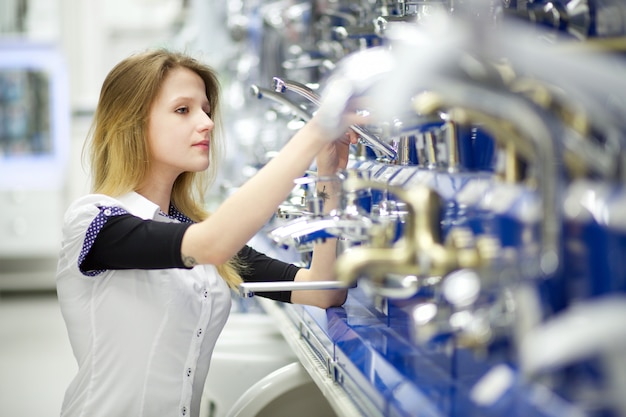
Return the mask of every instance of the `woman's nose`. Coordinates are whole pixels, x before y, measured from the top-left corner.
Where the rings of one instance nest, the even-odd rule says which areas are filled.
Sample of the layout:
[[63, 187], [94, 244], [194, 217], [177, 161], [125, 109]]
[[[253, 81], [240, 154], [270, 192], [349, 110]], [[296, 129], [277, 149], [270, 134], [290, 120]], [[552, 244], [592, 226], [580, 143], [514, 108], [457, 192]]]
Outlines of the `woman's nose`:
[[215, 124], [211, 118], [207, 113], [202, 112], [200, 116], [200, 123], [199, 123], [201, 130], [205, 130], [206, 129], [212, 130], [214, 128]]

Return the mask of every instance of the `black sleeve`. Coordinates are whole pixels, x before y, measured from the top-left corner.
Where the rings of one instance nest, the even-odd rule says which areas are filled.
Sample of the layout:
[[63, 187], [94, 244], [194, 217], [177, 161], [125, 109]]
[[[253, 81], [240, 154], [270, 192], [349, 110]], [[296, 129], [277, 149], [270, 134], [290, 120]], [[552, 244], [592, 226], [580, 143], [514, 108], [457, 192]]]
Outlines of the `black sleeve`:
[[109, 217], [97, 236], [86, 257], [80, 265], [81, 271], [89, 271], [123, 269], [150, 269], [185, 268], [180, 251], [182, 238], [186, 230], [191, 224], [187, 223], [170, 223], [148, 220], [144, 220], [129, 214]]
[[[239, 259], [243, 263], [244, 267], [240, 273], [244, 282], [258, 282], [293, 281], [297, 272], [300, 268], [292, 264], [277, 260], [255, 250], [249, 246], [245, 246], [238, 254]], [[275, 291], [271, 292], [256, 293], [256, 295], [275, 300], [285, 302], [291, 302], [291, 291]]]

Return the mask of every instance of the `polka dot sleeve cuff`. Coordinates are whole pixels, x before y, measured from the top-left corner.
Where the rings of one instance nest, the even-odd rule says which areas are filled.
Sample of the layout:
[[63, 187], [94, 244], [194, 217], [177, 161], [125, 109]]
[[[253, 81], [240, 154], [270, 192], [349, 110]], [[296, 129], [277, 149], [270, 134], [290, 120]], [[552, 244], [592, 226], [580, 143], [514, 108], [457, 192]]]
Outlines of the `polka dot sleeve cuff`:
[[[99, 207], [99, 212], [98, 214], [91, 223], [87, 230], [81, 251], [78, 260], [79, 269], [92, 247], [99, 233], [110, 217], [128, 214], [127, 211], [119, 207]], [[83, 271], [84, 275], [91, 276], [96, 276], [104, 272], [106, 270], [92, 270], [90, 271]]]

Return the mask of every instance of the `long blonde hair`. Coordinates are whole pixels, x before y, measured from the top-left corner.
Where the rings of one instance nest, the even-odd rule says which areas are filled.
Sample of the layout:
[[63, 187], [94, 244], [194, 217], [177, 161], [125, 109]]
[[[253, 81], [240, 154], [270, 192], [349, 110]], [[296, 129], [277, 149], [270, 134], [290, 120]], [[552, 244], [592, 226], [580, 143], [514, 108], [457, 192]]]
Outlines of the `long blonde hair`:
[[[204, 82], [207, 96], [216, 127], [214, 132], [219, 132], [219, 83], [216, 73], [209, 67], [188, 55], [163, 49], [159, 49], [130, 56], [116, 65], [105, 78], [90, 131], [89, 152], [93, 192], [115, 197], [137, 189], [148, 173], [150, 160], [147, 138], [147, 127], [150, 109], [159, 92], [162, 83], [171, 70], [182, 67], [191, 70], [200, 76]], [[182, 213], [195, 222], [201, 221], [210, 215], [205, 209], [205, 191], [216, 179], [218, 162], [223, 154], [224, 144], [217, 133], [212, 136], [209, 168], [202, 173], [184, 172], [175, 180], [171, 195], [171, 203]], [[242, 280], [238, 272], [238, 262], [235, 258], [225, 264], [217, 266], [220, 274], [231, 287], [236, 287]]]

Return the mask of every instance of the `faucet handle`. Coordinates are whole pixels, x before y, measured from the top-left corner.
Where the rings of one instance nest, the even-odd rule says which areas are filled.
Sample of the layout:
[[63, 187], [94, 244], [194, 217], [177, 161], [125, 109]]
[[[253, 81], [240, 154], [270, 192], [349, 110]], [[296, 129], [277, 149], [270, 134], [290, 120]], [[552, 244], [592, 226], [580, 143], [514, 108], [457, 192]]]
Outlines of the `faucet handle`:
[[419, 290], [421, 288], [420, 281], [417, 276], [412, 275], [386, 274], [381, 280], [365, 280], [361, 281], [362, 287], [366, 293], [370, 293], [381, 297], [399, 300], [400, 299], [407, 299], [413, 297]]
[[255, 292], [293, 291], [304, 290], [324, 290], [345, 289], [351, 287], [339, 281], [314, 281], [298, 282], [292, 281], [284, 282], [280, 282], [244, 282], [239, 285], [239, 293], [244, 298], [249, 298], [254, 296]]

